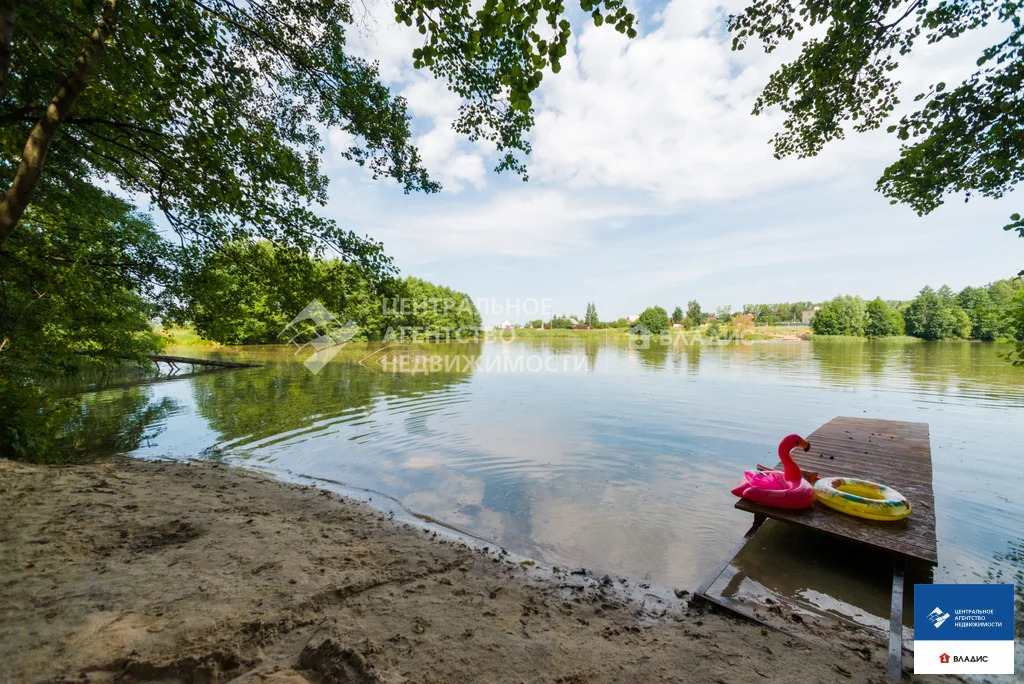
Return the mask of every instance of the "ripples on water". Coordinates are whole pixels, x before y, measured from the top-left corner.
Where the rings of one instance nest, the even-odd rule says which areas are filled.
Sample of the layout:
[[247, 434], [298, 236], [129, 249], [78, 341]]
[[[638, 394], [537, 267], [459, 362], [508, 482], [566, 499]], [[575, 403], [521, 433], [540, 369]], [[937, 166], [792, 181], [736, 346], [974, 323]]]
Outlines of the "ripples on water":
[[[293, 477], [306, 476], [388, 494], [409, 511], [433, 517], [519, 553], [560, 565], [585, 567], [663, 585], [694, 587], [745, 531], [750, 516], [733, 510], [730, 490], [742, 472], [757, 463], [774, 464], [779, 437], [794, 431], [807, 434], [838, 414], [930, 423], [940, 560], [935, 582], [1004, 581], [1023, 586], [1024, 479], [1018, 460], [1024, 440], [1024, 371], [997, 358], [992, 344], [811, 341], [718, 346], [655, 346], [644, 351], [610, 340], [528, 340], [426, 348], [429, 353], [463, 355], [478, 365], [458, 371], [389, 373], [356, 363], [367, 348], [348, 348], [314, 376], [286, 348], [243, 348], [219, 353], [266, 363], [264, 368], [210, 374], [147, 386], [149, 402], [165, 408], [135, 455], [143, 457], [220, 457]], [[789, 536], [791, 550], [781, 545], [745, 562], [767, 585], [825, 607], [832, 601], [884, 615], [888, 605], [853, 587], [848, 602], [820, 561], [807, 562], [809, 540]], [[821, 578], [791, 579], [799, 565], [814, 565]], [[127, 390], [112, 390], [87, 397], [87, 401], [114, 402]]]

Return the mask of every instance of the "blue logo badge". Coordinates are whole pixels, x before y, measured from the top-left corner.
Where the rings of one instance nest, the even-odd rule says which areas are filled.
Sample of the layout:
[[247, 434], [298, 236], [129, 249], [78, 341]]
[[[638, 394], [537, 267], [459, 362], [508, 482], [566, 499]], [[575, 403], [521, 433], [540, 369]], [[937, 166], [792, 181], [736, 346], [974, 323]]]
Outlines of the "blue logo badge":
[[1013, 608], [1014, 597], [1012, 584], [915, 584], [915, 641], [935, 640], [948, 641], [994, 641], [1013, 640], [1014, 617]]

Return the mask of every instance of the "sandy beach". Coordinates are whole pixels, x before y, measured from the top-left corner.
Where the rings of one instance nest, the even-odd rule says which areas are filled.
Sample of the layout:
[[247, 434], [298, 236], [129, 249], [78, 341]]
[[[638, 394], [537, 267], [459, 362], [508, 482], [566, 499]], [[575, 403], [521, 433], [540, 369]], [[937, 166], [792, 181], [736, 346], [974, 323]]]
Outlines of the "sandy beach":
[[13, 681], [517, 682], [885, 682], [884, 650], [808, 643], [746, 621], [689, 608], [684, 595], [653, 612], [618, 590], [617, 583], [536, 569], [495, 549], [475, 548], [414, 525], [391, 520], [367, 505], [220, 465], [122, 460], [91, 465], [37, 466], [0, 460], [0, 680]]

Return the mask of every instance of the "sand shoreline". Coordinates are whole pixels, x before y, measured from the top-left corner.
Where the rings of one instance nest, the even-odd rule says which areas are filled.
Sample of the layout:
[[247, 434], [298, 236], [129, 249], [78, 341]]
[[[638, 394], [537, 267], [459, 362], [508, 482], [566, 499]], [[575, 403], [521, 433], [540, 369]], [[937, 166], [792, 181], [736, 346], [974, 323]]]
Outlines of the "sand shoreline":
[[36, 466], [0, 460], [0, 588], [0, 681], [178, 681], [529, 682], [676, 681], [680, 682], [885, 681], [884, 651], [813, 645], [746, 621], [692, 610], [680, 599], [641, 604], [610, 582], [565, 575], [555, 582], [539, 580], [529, 564], [458, 543], [331, 493], [213, 464], [131, 461], [69, 466]]

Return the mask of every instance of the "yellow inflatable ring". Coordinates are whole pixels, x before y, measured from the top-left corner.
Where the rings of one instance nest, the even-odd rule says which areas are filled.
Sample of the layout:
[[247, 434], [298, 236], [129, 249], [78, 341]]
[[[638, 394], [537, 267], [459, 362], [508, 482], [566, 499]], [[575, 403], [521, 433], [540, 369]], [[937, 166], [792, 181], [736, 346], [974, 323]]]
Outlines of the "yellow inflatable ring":
[[864, 480], [841, 477], [820, 478], [814, 485], [816, 500], [829, 507], [847, 514], [873, 520], [891, 521], [903, 519], [911, 513], [911, 506], [904, 496], [897, 491], [884, 485]]

